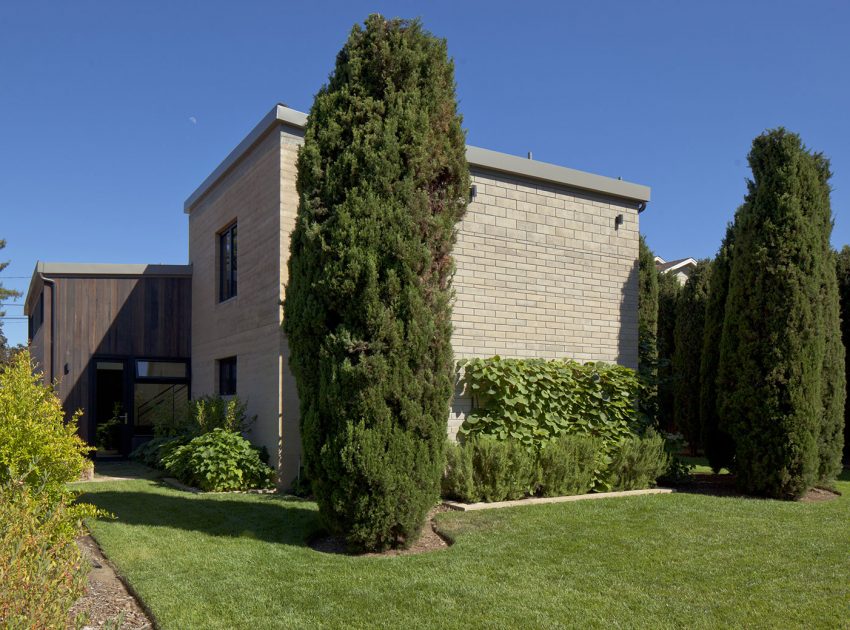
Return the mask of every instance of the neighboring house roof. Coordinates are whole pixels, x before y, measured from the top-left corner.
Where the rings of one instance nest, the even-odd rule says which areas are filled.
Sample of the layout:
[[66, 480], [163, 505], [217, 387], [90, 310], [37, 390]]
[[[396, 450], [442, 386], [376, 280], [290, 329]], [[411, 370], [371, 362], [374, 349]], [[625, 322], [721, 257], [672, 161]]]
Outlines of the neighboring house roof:
[[30, 302], [35, 293], [35, 289], [43, 283], [44, 277], [120, 277], [188, 277], [192, 276], [192, 265], [123, 264], [81, 263], [42, 262], [37, 261], [25, 300], [25, 314], [29, 314]]
[[661, 272], [668, 272], [685, 268], [696, 266], [697, 262], [695, 259], [689, 257], [670, 261], [666, 261], [656, 255], [655, 260], [657, 270]]
[[[640, 202], [640, 211], [650, 199], [650, 188], [642, 185], [498, 152], [467, 145], [467, 159], [470, 165], [506, 173], [563, 185], [573, 188], [601, 193]], [[278, 104], [271, 110], [185, 201], [184, 210], [188, 215], [192, 208], [210, 188], [229, 172], [246, 152], [259, 142], [274, 125], [282, 124], [301, 129], [306, 126], [307, 114]]]

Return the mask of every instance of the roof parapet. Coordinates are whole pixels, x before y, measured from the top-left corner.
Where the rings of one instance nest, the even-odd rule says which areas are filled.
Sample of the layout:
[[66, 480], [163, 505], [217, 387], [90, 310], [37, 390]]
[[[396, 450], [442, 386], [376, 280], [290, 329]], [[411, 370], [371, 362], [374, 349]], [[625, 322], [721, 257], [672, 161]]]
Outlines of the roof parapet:
[[[467, 161], [472, 166], [496, 171], [510, 175], [530, 178], [581, 190], [600, 193], [633, 201], [644, 204], [650, 200], [650, 188], [646, 186], [548, 163], [537, 161], [477, 147], [467, 145]], [[184, 202], [184, 212], [189, 214], [196, 203], [252, 148], [277, 124], [283, 124], [299, 129], [305, 129], [308, 115], [280, 104], [276, 104], [263, 118]]]

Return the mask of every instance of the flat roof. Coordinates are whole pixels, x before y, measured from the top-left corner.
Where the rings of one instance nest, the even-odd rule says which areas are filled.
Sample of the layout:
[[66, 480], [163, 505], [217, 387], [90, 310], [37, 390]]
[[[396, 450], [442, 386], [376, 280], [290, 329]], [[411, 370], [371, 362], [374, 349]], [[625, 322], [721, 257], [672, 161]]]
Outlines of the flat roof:
[[[491, 170], [511, 175], [539, 180], [581, 190], [594, 192], [643, 203], [650, 201], [650, 188], [643, 185], [499, 152], [467, 145], [467, 160], [470, 166]], [[278, 103], [263, 118], [184, 202], [184, 212], [189, 214], [193, 206], [252, 148], [276, 125], [281, 124], [304, 130], [308, 115]]]
[[43, 277], [175, 277], [192, 277], [192, 265], [133, 264], [83, 263], [49, 262], [37, 261], [24, 303], [25, 309], [25, 314], [29, 314], [29, 303], [35, 287], [39, 285]]

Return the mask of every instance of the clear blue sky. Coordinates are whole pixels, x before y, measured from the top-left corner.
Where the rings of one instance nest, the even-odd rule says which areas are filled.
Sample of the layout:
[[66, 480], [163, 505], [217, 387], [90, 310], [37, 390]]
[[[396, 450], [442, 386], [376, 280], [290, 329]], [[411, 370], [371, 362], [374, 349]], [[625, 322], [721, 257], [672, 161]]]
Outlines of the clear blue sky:
[[[0, 256], [13, 262], [0, 276], [5, 286], [25, 290], [36, 261], [186, 263], [187, 219], [181, 210], [184, 199], [278, 100], [304, 112], [327, 77], [352, 25], [373, 12], [405, 17], [421, 16], [429, 31], [446, 38], [455, 61], [460, 104], [471, 144], [538, 159], [649, 185], [653, 199], [641, 217], [641, 229], [656, 253], [666, 258], [712, 256], [745, 190], [746, 156], [752, 138], [767, 128], [782, 125], [800, 133], [808, 145], [827, 154], [833, 163], [834, 245], [850, 243], [850, 2], [515, 2], [507, 0], [403, 2], [33, 2], [4, 2], [0, 9], [0, 233], [9, 243]], [[12, 343], [25, 340], [26, 323], [7, 319], [3, 327]], [[6, 307], [8, 317], [22, 314], [21, 307]]]

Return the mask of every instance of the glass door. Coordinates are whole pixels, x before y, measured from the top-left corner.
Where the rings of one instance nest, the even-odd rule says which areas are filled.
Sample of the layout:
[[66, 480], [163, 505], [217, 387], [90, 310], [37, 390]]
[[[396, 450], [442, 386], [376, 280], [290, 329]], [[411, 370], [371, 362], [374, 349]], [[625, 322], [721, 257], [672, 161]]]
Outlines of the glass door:
[[94, 444], [97, 458], [121, 457], [128, 454], [128, 408], [126, 404], [125, 373], [125, 363], [121, 360], [95, 360]]
[[133, 387], [132, 432], [131, 445], [133, 449], [153, 437], [157, 426], [173, 426], [181, 421], [182, 416], [187, 412], [189, 396], [188, 362], [180, 361], [135, 360], [135, 376]]

